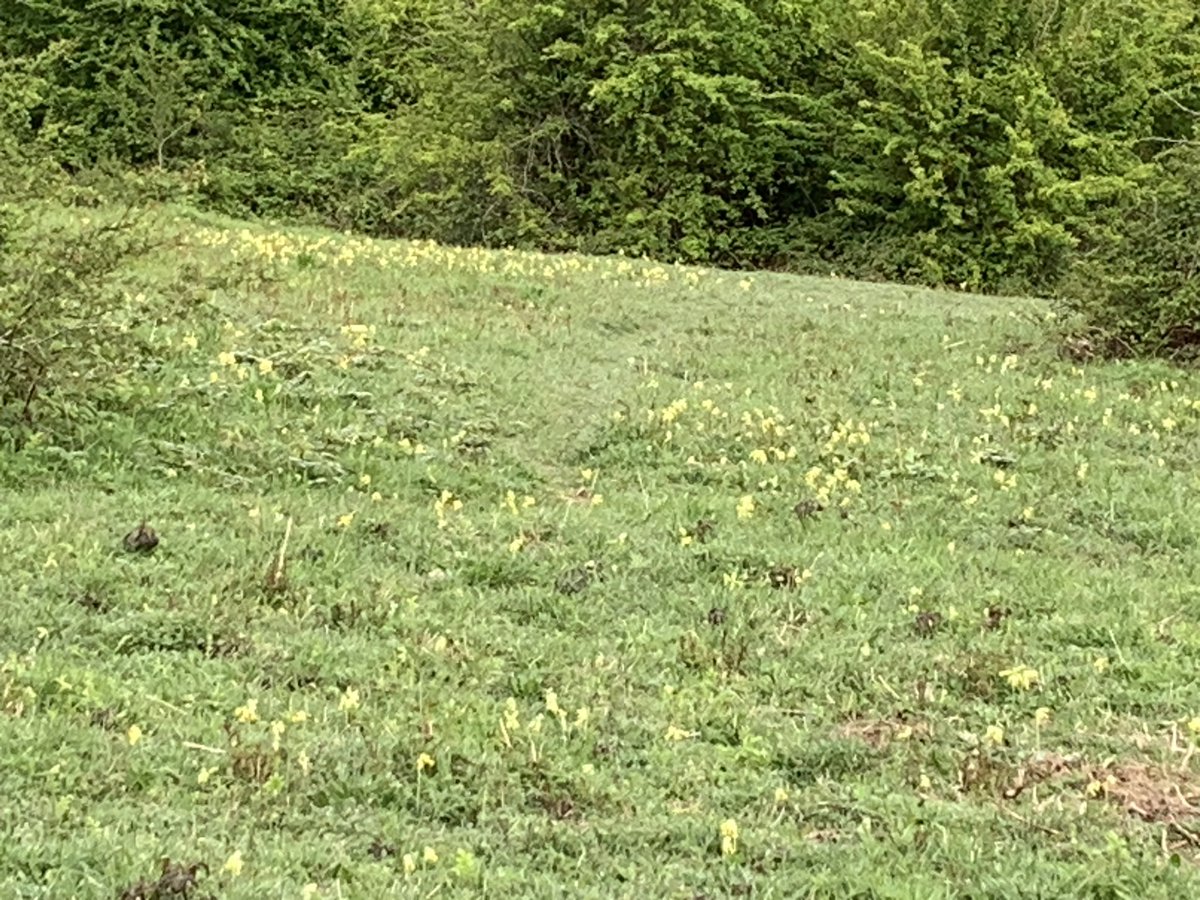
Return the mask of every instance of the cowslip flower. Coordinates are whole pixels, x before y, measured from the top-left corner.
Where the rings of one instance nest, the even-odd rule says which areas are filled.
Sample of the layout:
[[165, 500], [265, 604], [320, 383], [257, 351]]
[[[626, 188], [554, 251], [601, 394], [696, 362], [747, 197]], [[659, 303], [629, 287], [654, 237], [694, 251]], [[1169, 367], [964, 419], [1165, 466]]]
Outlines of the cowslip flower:
[[736, 854], [738, 845], [739, 831], [737, 823], [734, 819], [726, 819], [719, 825], [719, 832], [722, 856], [731, 856]]
[[1040, 681], [1040, 675], [1037, 670], [1022, 664], [1010, 668], [1001, 672], [1000, 676], [1006, 679], [1010, 686], [1017, 690], [1028, 690]]

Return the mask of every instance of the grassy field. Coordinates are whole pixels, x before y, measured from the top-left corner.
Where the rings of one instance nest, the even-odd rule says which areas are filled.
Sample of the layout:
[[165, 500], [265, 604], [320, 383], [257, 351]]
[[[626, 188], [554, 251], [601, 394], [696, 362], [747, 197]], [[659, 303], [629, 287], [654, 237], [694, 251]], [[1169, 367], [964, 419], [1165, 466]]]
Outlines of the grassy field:
[[[1058, 354], [1060, 326], [1044, 304], [829, 280], [684, 269], [638, 261], [451, 249], [175, 214], [161, 228], [178, 242], [136, 273], [142, 304], [172, 314], [137, 324], [152, 350], [125, 387], [138, 412], [80, 414], [72, 441], [39, 440], [0, 458], [0, 553], [6, 559], [0, 642], [0, 896], [66, 898], [678, 897], [1156, 897], [1200, 889], [1200, 777], [1191, 756], [1200, 737], [1199, 374], [1156, 363], [1076, 364]], [[151, 552], [126, 549], [122, 538], [144, 520], [160, 540]]]

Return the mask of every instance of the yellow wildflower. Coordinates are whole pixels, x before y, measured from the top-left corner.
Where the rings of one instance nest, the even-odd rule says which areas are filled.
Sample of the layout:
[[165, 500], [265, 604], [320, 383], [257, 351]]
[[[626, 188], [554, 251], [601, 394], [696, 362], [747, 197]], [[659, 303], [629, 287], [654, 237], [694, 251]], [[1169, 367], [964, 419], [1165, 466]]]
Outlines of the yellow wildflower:
[[244, 868], [244, 861], [240, 851], [236, 851], [228, 857], [223, 866], [223, 871], [235, 877], [239, 876], [242, 872]]
[[685, 731], [677, 726], [673, 724], [668, 726], [664, 736], [668, 741], [677, 742], [682, 741], [692, 736], [689, 732]]
[[240, 722], [250, 724], [258, 721], [257, 706], [257, 700], [254, 698], [250, 698], [244, 704], [235, 709], [234, 714], [235, 718]]
[[729, 856], [736, 855], [739, 835], [738, 825], [734, 819], [726, 819], [719, 825], [719, 831], [722, 856]]
[[1011, 687], [1018, 690], [1027, 690], [1040, 681], [1040, 676], [1037, 670], [1022, 664], [1000, 672], [1001, 677], [1005, 678]]

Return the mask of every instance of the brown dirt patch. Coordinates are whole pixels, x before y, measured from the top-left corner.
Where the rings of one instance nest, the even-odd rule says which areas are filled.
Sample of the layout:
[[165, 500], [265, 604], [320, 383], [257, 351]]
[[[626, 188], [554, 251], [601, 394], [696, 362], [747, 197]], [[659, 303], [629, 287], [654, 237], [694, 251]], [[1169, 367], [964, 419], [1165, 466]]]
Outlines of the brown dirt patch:
[[932, 732], [928, 723], [899, 717], [892, 719], [875, 719], [866, 717], [850, 719], [838, 725], [834, 733], [841, 738], [861, 741], [876, 750], [885, 750], [894, 741], [904, 741], [925, 738]]
[[1014, 799], [1032, 786], [1049, 783], [1068, 784], [1082, 790], [1085, 796], [1105, 800], [1119, 807], [1127, 814], [1147, 822], [1177, 826], [1181, 832], [1191, 835], [1185, 824], [1200, 822], [1200, 778], [1191, 768], [1186, 758], [1180, 766], [1171, 767], [1142, 761], [1113, 761], [1097, 764], [1051, 752], [1037, 753], [1019, 767], [1015, 778], [1003, 792], [1004, 799]]

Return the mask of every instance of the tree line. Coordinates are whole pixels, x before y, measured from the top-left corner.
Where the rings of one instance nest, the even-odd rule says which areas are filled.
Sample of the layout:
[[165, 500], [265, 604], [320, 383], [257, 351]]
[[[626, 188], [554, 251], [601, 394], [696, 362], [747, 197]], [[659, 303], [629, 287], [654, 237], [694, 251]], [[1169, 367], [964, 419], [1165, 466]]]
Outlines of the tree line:
[[765, 267], [1065, 297], [1124, 345], [1171, 351], [1200, 341], [1200, 205], [1191, 186], [1200, 182], [1200, 14], [1192, 0], [653, 0], [177, 0], [11, 0], [0, 28], [0, 144], [24, 172], [52, 170], [78, 179], [113, 170], [168, 174], [193, 188], [197, 201], [225, 212], [321, 222], [378, 235], [604, 253], [615, 251], [733, 267]]

